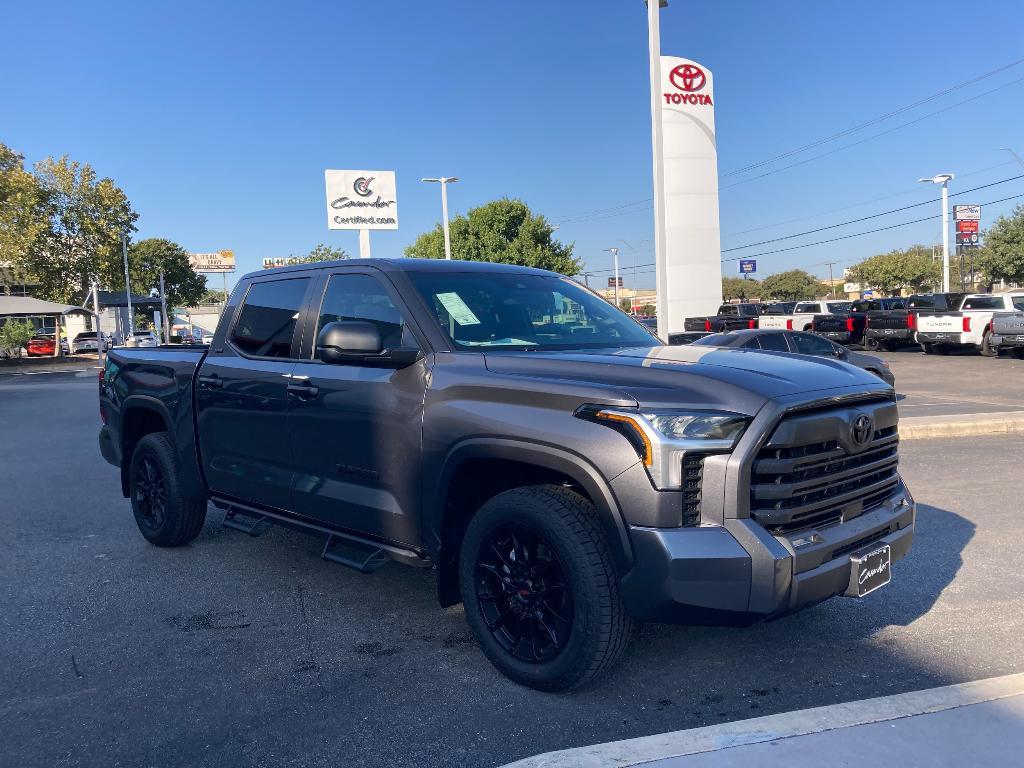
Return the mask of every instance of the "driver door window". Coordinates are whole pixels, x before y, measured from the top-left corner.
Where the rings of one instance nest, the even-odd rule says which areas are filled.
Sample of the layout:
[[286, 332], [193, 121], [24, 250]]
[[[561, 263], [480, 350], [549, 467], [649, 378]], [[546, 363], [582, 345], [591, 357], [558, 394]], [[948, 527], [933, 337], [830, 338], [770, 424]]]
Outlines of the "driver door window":
[[327, 323], [357, 320], [375, 324], [380, 332], [384, 348], [409, 347], [419, 346], [408, 329], [402, 314], [395, 305], [381, 282], [375, 277], [364, 274], [344, 274], [331, 276], [322, 303], [316, 329], [316, 338]]

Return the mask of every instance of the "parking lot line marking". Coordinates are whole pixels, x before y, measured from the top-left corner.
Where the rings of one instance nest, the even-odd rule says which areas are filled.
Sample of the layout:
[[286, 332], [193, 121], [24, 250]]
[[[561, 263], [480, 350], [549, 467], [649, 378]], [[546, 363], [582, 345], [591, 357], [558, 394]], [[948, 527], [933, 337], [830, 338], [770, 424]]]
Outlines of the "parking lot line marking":
[[894, 695], [807, 709], [704, 727], [606, 743], [542, 754], [508, 764], [504, 768], [625, 768], [655, 761], [730, 748], [931, 713], [1024, 694], [1024, 673], [1010, 675]]

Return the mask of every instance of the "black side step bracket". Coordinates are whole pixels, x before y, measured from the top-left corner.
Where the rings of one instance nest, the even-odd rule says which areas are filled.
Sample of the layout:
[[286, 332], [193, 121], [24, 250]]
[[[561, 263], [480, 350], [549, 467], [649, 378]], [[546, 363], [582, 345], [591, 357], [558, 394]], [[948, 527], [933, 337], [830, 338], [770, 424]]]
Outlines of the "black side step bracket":
[[365, 574], [373, 573], [384, 565], [391, 561], [391, 557], [386, 553], [384, 549], [343, 537], [328, 534], [322, 554], [323, 559], [350, 567]]
[[235, 529], [254, 537], [258, 537], [267, 531], [273, 523], [270, 519], [262, 515], [250, 514], [234, 508], [227, 508], [222, 524], [224, 527]]

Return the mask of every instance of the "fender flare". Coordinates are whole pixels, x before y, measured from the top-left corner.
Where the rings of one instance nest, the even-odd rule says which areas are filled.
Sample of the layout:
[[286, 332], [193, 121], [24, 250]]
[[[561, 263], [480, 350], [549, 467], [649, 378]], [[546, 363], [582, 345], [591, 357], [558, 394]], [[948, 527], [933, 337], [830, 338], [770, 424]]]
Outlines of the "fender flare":
[[171, 438], [178, 460], [183, 493], [188, 498], [199, 499], [208, 497], [205, 485], [199, 471], [198, 456], [195, 450], [194, 434], [182, 435], [181, 426], [171, 413], [166, 404], [158, 398], [147, 395], [129, 395], [121, 405], [119, 419], [121, 429], [118, 436], [122, 455], [121, 469], [122, 491], [128, 497], [128, 471], [130, 464], [130, 456], [124, 448], [124, 424], [129, 413], [134, 410], [146, 410], [156, 414], [161, 418]]
[[624, 575], [632, 568], [634, 558], [628, 530], [618, 502], [608, 483], [596, 467], [583, 456], [548, 444], [515, 439], [482, 437], [465, 439], [451, 448], [445, 457], [435, 485], [424, 496], [430, 500], [425, 509], [425, 527], [435, 541], [439, 542], [438, 565], [441, 572], [438, 582], [441, 605], [451, 605], [459, 600], [452, 593], [451, 573], [445, 573], [454, 566], [454, 586], [457, 596], [457, 565], [450, 552], [445, 552], [445, 505], [456, 471], [467, 461], [474, 459], [499, 459], [532, 465], [565, 475], [581, 487], [593, 503], [601, 526], [607, 538], [619, 574]]

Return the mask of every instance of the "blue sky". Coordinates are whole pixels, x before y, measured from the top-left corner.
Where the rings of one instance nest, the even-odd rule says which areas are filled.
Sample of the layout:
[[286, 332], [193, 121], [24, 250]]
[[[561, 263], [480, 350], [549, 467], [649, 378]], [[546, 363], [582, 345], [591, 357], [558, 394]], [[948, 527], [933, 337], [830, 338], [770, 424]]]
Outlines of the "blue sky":
[[[195, 251], [234, 248], [242, 270], [257, 269], [262, 258], [305, 252], [320, 241], [358, 253], [357, 233], [326, 230], [324, 168], [378, 168], [398, 171], [400, 230], [373, 234], [374, 255], [393, 256], [440, 219], [438, 186], [419, 183], [421, 176], [456, 175], [464, 179], [449, 190], [453, 213], [505, 195], [521, 198], [562, 227], [557, 232], [594, 271], [611, 266], [606, 247], [620, 246], [627, 285], [633, 284], [631, 265], [652, 262], [650, 196], [650, 147], [645, 10], [641, 0], [517, 0], [513, 2], [364, 2], [354, 3], [17, 3], [7, 7], [1, 56], [0, 138], [31, 161], [66, 153], [118, 181], [140, 214], [138, 237], [168, 237]], [[779, 3], [672, 0], [662, 13], [663, 53], [693, 58], [715, 71], [719, 167], [722, 174], [824, 138], [1024, 57], [1024, 6], [1019, 0], [969, 5], [951, 2]], [[867, 129], [751, 173], [722, 177], [721, 206], [723, 249], [777, 237], [929, 199], [936, 191], [915, 181], [945, 170], [958, 174], [950, 193], [1024, 173], [1001, 146], [1024, 147], [1024, 63]], [[935, 243], [940, 231], [937, 221], [758, 258], [761, 274], [799, 266], [825, 276], [824, 261], [844, 262], [915, 242]], [[928, 206], [777, 245], [783, 247], [936, 214]], [[1024, 179], [994, 187], [955, 202], [980, 202], [1024, 193]], [[791, 169], [748, 181], [752, 177], [912, 122], [916, 123]], [[1016, 203], [986, 206], [983, 225]], [[636, 279], [641, 287], [654, 285], [642, 266]], [[760, 254], [769, 245], [726, 255]]]

